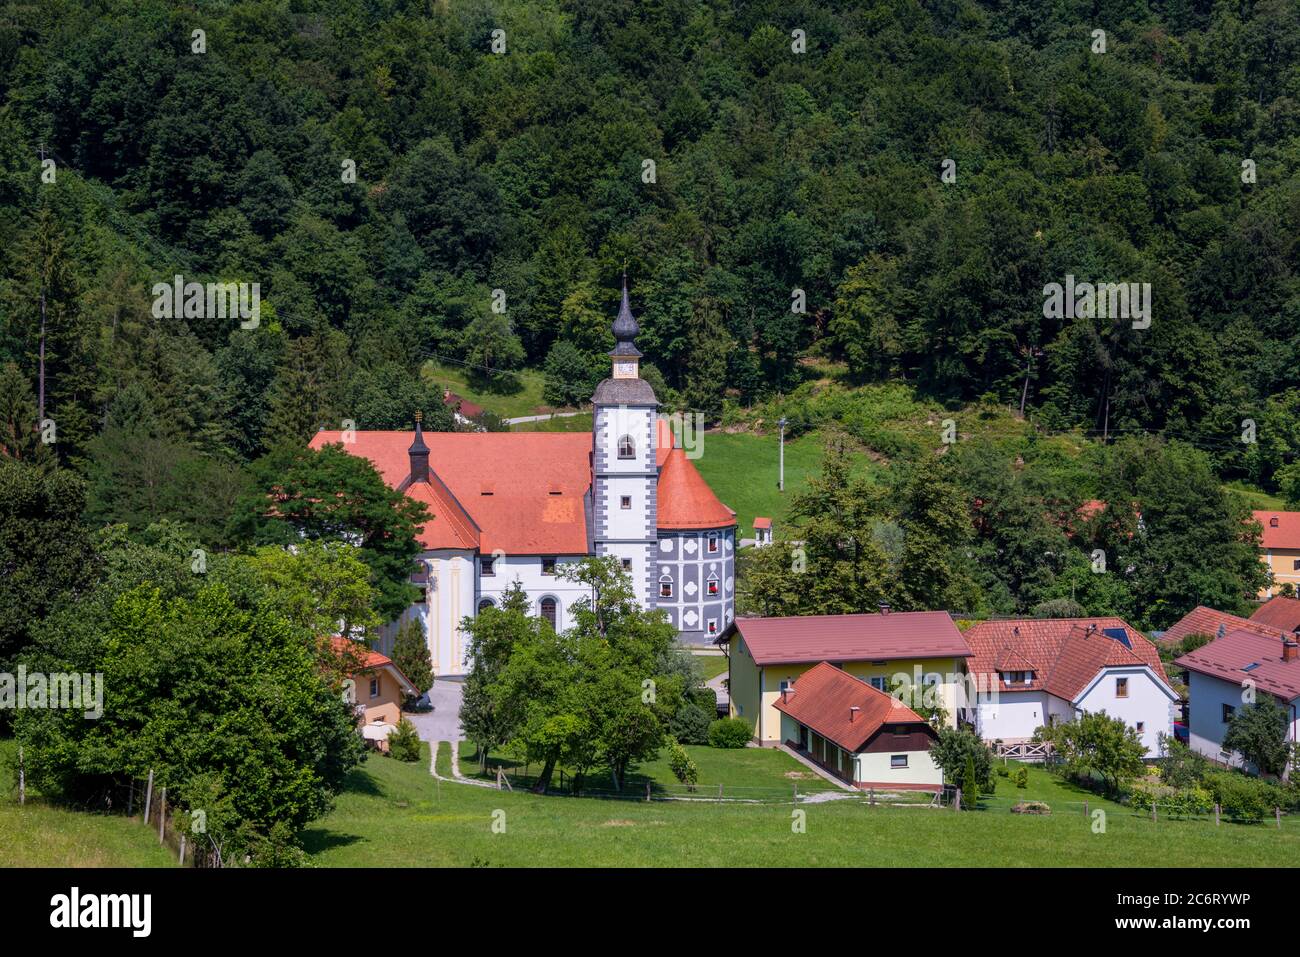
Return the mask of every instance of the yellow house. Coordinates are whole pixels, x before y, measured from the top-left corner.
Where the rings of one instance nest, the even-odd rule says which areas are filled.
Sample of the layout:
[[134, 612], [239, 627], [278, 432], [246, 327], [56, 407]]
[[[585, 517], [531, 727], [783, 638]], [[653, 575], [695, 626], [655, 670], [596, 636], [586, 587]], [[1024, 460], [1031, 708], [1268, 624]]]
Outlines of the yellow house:
[[1272, 582], [1259, 592], [1259, 598], [1270, 598], [1278, 594], [1281, 586], [1290, 583], [1300, 592], [1300, 512], [1288, 511], [1253, 511], [1253, 517], [1263, 528], [1260, 550], [1261, 559], [1271, 572]]
[[775, 706], [783, 692], [796, 685], [799, 677], [821, 662], [827, 662], [887, 693], [901, 685], [901, 703], [913, 708], [943, 707], [946, 725], [955, 728], [965, 700], [966, 660], [972, 653], [948, 612], [884, 612], [877, 614], [736, 619], [716, 641], [728, 649], [730, 715], [750, 723], [755, 741], [772, 747], [781, 743], [781, 716]]

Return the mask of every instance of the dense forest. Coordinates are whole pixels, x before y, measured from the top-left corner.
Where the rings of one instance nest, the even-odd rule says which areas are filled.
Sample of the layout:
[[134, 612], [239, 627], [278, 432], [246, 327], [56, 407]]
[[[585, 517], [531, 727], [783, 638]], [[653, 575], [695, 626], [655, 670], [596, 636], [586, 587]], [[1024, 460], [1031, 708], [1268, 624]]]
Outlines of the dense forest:
[[[1300, 9], [1289, 1], [811, 2], [312, 0], [184, 4], [162, 0], [54, 1], [0, 6], [0, 448], [8, 458], [70, 467], [86, 481], [85, 517], [93, 524], [175, 518], [216, 548], [248, 541], [229, 520], [277, 447], [299, 446], [319, 427], [406, 428], [419, 409], [433, 429], [454, 426], [422, 364], [433, 357], [504, 391], [518, 369], [545, 369], [553, 401], [579, 403], [602, 373], [622, 273], [628, 273], [651, 378], [668, 406], [718, 416], [796, 392], [816, 361], [838, 364], [850, 385], [902, 380], [929, 402], [1018, 404], [1044, 433], [1075, 430], [1109, 440], [1149, 432], [1203, 451], [1219, 479], [1300, 488], [1292, 462], [1300, 445], [1300, 304], [1295, 245], [1300, 234]], [[1044, 287], [1069, 281], [1150, 284], [1150, 324], [1044, 308]], [[159, 313], [156, 285], [184, 281], [259, 284], [260, 321]]]

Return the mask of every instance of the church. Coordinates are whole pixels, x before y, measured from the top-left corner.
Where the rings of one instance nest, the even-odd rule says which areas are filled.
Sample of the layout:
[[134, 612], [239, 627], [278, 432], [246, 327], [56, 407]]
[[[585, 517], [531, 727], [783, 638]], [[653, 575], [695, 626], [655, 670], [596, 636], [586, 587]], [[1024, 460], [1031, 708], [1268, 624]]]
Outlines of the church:
[[602, 381], [593, 393], [593, 433], [425, 432], [417, 420], [414, 431], [320, 431], [309, 443], [314, 450], [333, 443], [370, 461], [389, 485], [426, 505], [433, 518], [418, 532], [423, 549], [412, 581], [421, 591], [420, 601], [381, 632], [380, 649], [386, 653], [400, 624], [414, 617], [424, 627], [436, 676], [464, 675], [469, 666], [462, 620], [498, 603], [516, 581], [527, 594], [533, 611], [561, 631], [571, 625], [573, 604], [589, 596], [588, 590], [557, 575], [564, 563], [588, 556], [614, 556], [622, 563], [644, 608], [663, 610], [685, 644], [706, 644], [720, 634], [734, 618], [735, 513], [718, 500], [659, 415], [656, 393], [639, 375], [640, 352], [634, 343], [639, 327], [631, 311], [625, 279], [620, 309], [614, 322], [611, 377]]

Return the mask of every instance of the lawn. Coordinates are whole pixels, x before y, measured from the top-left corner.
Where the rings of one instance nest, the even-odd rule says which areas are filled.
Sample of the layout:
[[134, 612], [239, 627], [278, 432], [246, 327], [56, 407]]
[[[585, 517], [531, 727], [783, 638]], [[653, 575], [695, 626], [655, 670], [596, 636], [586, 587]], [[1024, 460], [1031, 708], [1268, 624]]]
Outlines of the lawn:
[[724, 654], [710, 655], [698, 654], [693, 657], [700, 664], [705, 681], [709, 680], [727, 672], [728, 666], [728, 659]]
[[[378, 757], [353, 773], [335, 811], [305, 831], [305, 844], [317, 864], [329, 866], [1150, 866], [1178, 867], [1251, 865], [1290, 866], [1300, 852], [1300, 821], [1282, 828], [1163, 820], [1157, 823], [1111, 803], [1092, 798], [1093, 806], [1107, 811], [1106, 833], [1097, 834], [1081, 810], [1038, 817], [1011, 814], [996, 807], [976, 814], [924, 808], [867, 807], [856, 800], [806, 805], [806, 833], [793, 832], [791, 805], [652, 802], [542, 796], [437, 782], [429, 776], [427, 759], [412, 765]], [[1034, 793], [1053, 793], [1054, 782], [1036, 780], [1047, 772], [1031, 769]], [[1010, 787], [999, 777], [999, 790]]]
[[[781, 537], [791, 496], [812, 476], [819, 472], [823, 455], [822, 437], [817, 433], [806, 434], [785, 443], [785, 492], [777, 489], [779, 446], [779, 436], [711, 431], [702, 435], [701, 456], [693, 462], [721, 501], [736, 511], [740, 537], [753, 537], [753, 519], [758, 516], [772, 517], [777, 527], [777, 536]], [[869, 460], [864, 456], [856, 459], [864, 469], [869, 467]]]
[[537, 421], [516, 423], [510, 426], [511, 431], [556, 432], [591, 432], [593, 427], [593, 416], [591, 412], [543, 419]]
[[[835, 787], [782, 751], [767, 748], [717, 749], [707, 746], [685, 745], [686, 750], [698, 767], [697, 786], [703, 794], [715, 795], [721, 784], [724, 795], [759, 800], [792, 800], [794, 785], [798, 785], [801, 793], [831, 789]], [[654, 793], [679, 793], [683, 788], [671, 771], [665, 749], [656, 760], [642, 764], [629, 773], [625, 789], [634, 794], [644, 795], [647, 782]], [[489, 757], [489, 778], [493, 777], [496, 766], [505, 767], [515, 787], [530, 787], [540, 769], [536, 764], [526, 767], [508, 757], [494, 752]], [[469, 742], [462, 742], [458, 750], [461, 773], [472, 777], [477, 772], [477, 746]], [[586, 793], [604, 793], [612, 791], [612, 782], [606, 774], [588, 776], [582, 787]], [[557, 771], [552, 783], [558, 787], [560, 779]], [[565, 788], [569, 787], [569, 777], [566, 771]]]
[[118, 815], [96, 814], [67, 810], [49, 805], [38, 794], [29, 788], [26, 804], [19, 806], [12, 773], [15, 744], [11, 741], [0, 741], [0, 867], [163, 867], [176, 865], [171, 852], [159, 845], [155, 832], [139, 822]]
[[1225, 483], [1224, 488], [1236, 493], [1247, 501], [1250, 507], [1255, 510], [1278, 511], [1286, 510], [1285, 501], [1279, 497], [1265, 492], [1241, 482]]
[[467, 370], [462, 366], [430, 359], [424, 363], [421, 369], [421, 376], [424, 380], [449, 389], [463, 398], [505, 418], [510, 418], [544, 413], [551, 410], [542, 400], [543, 376], [540, 371], [530, 369], [522, 370], [516, 375], [518, 390], [509, 393], [490, 391], [477, 382], [471, 382]]

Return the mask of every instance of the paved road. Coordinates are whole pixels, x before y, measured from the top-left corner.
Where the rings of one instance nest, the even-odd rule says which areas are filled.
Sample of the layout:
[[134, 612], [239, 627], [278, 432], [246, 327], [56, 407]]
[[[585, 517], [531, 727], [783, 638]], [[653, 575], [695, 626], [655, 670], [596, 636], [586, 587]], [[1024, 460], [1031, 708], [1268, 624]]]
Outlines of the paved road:
[[463, 687], [461, 682], [439, 677], [435, 682], [430, 695], [435, 710], [429, 713], [408, 715], [415, 726], [422, 740], [433, 743], [440, 741], [460, 741], [463, 737], [460, 726], [459, 715]]
[[518, 417], [505, 419], [504, 422], [511, 425], [525, 423], [548, 420], [552, 418], [562, 418], [588, 414], [580, 411], [573, 412], [564, 412]]

